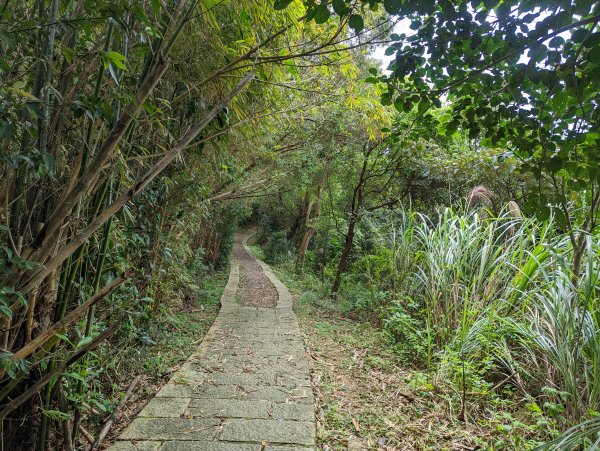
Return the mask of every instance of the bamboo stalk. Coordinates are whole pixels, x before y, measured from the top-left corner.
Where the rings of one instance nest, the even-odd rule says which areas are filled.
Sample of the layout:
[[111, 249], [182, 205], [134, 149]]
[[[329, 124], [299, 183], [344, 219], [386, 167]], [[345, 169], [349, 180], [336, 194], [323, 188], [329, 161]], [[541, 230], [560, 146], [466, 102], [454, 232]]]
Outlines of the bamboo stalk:
[[102, 212], [83, 229], [68, 243], [58, 250], [55, 256], [42, 267], [37, 268], [23, 285], [22, 292], [28, 293], [35, 289], [48, 273], [59, 266], [68, 258], [85, 242], [111, 217], [130, 201], [141, 191], [177, 157], [185, 148], [253, 78], [253, 73], [248, 73], [233, 90], [228, 93], [206, 116], [189, 131], [167, 152], [163, 158], [159, 161], [132, 187]]
[[118, 405], [111, 414], [106, 421], [103, 427], [95, 441], [91, 446], [90, 451], [93, 451], [98, 449], [108, 433], [113, 423], [118, 417], [121, 410], [133, 392], [135, 388], [141, 379], [141, 376], [137, 376], [131, 383], [128, 388], [123, 398]]
[[89, 343], [78, 350], [65, 361], [57, 366], [47, 373], [22, 394], [10, 402], [0, 413], [0, 421], [4, 420], [7, 416], [36, 394], [56, 376], [63, 373], [67, 368], [116, 332], [119, 328], [119, 324], [114, 324], [101, 333], [101, 334]]
[[162, 77], [168, 66], [167, 60], [159, 59], [147, 78], [139, 88], [134, 101], [128, 105], [105, 140], [96, 157], [78, 180], [71, 192], [66, 195], [62, 202], [58, 205], [41, 232], [34, 241], [32, 248], [40, 250], [35, 257], [37, 261], [43, 260], [47, 250], [48, 237], [52, 236], [61, 226], [74, 207], [99, 177], [105, 164], [111, 156], [144, 103]]
[[[68, 314], [61, 320], [52, 325], [48, 329], [17, 351], [13, 356], [14, 360], [24, 359], [54, 336], [55, 334], [59, 333], [75, 321], [92, 306], [111, 293], [127, 279], [123, 277], [118, 277], [95, 294], [75, 309]], [[0, 369], [0, 378], [4, 376], [4, 371]]]
[[[97, 257], [96, 265], [96, 270], [92, 284], [92, 287], [94, 292], [98, 291], [102, 277], [104, 264], [109, 241], [110, 241], [110, 234], [112, 226], [113, 216], [109, 220], [104, 226], [104, 234]], [[86, 319], [86, 323], [84, 336], [90, 336], [94, 317], [94, 306], [92, 306], [87, 310]], [[76, 438], [80, 423], [81, 417], [81, 411], [80, 406], [76, 406], [73, 417], [73, 439]], [[106, 202], [109, 203], [112, 201], [113, 181], [112, 177], [109, 182], [109, 188], [108, 193], [105, 193], [106, 197]], [[83, 394], [84, 382], [80, 380], [77, 385], [76, 392], [79, 395]]]
[[[65, 451], [74, 451], [74, 447], [71, 435], [71, 422], [69, 417], [68, 419], [61, 421], [61, 423], [63, 434], [63, 444]], [[60, 380], [57, 385], [58, 385], [58, 399], [59, 407], [63, 413], [68, 414], [68, 405], [65, 393], [64, 388]]]

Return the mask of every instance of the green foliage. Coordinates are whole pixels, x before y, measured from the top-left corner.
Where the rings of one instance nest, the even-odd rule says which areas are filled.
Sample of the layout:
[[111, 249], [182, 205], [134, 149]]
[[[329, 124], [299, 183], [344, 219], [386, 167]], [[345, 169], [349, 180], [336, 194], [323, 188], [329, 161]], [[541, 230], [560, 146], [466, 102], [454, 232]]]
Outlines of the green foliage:
[[[546, 220], [553, 205], [562, 208], [554, 219], [561, 228], [574, 230], [574, 224], [585, 227], [599, 212], [592, 187], [600, 184], [599, 136], [600, 118], [595, 107], [600, 97], [600, 33], [597, 28], [599, 11], [596, 2], [573, 0], [557, 4], [541, 1], [524, 2], [516, 0], [497, 2], [405, 2], [393, 0], [370, 0], [367, 5], [373, 10], [382, 4], [386, 13], [409, 24], [410, 31], [393, 34], [385, 55], [394, 57], [385, 74], [368, 77], [366, 81], [385, 84], [387, 89], [381, 96], [382, 104], [395, 106], [400, 112], [416, 111], [422, 123], [450, 137], [464, 129], [470, 139], [480, 138], [485, 146], [506, 148], [524, 162], [521, 171], [532, 175], [541, 182], [524, 207]], [[359, 18], [367, 15], [366, 1], [361, 8], [346, 7], [346, 3], [335, 0], [330, 4], [337, 15], [346, 17], [357, 34], [362, 30]], [[324, 20], [330, 2], [317, 3], [313, 0], [305, 0], [308, 20]], [[434, 110], [441, 106], [443, 97], [450, 107], [447, 115], [437, 117]], [[567, 204], [573, 202], [587, 207], [568, 212]], [[544, 187], [543, 183], [549, 177], [552, 185]], [[318, 16], [309, 12], [319, 10]]]
[[[166, 375], [171, 374], [172, 368], [184, 361], [196, 349], [198, 341], [209, 328], [218, 310], [219, 300], [228, 277], [228, 271], [209, 273], [201, 265], [179, 268], [180, 279], [192, 293], [188, 305], [185, 300], [186, 291], [171, 293], [171, 300], [162, 304], [158, 313], [154, 315], [150, 304], [145, 314], [136, 313], [131, 316], [128, 325], [110, 347], [105, 347], [74, 366], [66, 375], [67, 388], [75, 387], [80, 380], [86, 389], [72, 397], [73, 402], [87, 411], [90, 406], [101, 413], [110, 413], [118, 402], [118, 395], [123, 385], [127, 385], [133, 375], [140, 374], [147, 375], [149, 384], [160, 383]], [[89, 411], [88, 421], [102, 421]], [[121, 352], [113, 352], [117, 348]]]
[[[414, 228], [416, 234], [415, 271], [404, 288], [405, 294], [395, 303], [385, 321], [386, 327], [407, 349], [413, 349], [444, 378], [457, 378], [455, 384], [460, 387], [464, 377], [468, 391], [487, 393], [490, 388], [487, 378], [496, 373], [519, 374], [528, 393], [548, 399], [544, 406], [545, 414], [563, 424], [580, 421], [600, 406], [597, 396], [598, 329], [595, 312], [600, 304], [598, 297], [598, 239], [588, 238], [585, 269], [580, 285], [574, 287], [568, 262], [569, 242], [565, 236], [548, 234], [551, 226], [540, 227], [530, 220], [516, 224], [503, 217], [483, 220], [474, 215], [461, 216], [446, 210], [437, 223], [425, 218]], [[539, 386], [539, 381], [550, 381], [555, 390], [549, 391]]]
[[[464, 397], [449, 399], [463, 408], [477, 396], [491, 403], [527, 393], [531, 419], [564, 428], [583, 420], [582, 428], [569, 430], [561, 445], [593, 444], [597, 424], [589, 419], [600, 410], [598, 322], [598, 217], [600, 206], [600, 89], [599, 7], [591, 0], [523, 1], [277, 0], [250, 2], [128, 0], [81, 2], [51, 1], [6, 2], [0, 9], [0, 177], [0, 317], [8, 349], [0, 356], [3, 373], [21, 383], [4, 390], [4, 404], [51, 368], [115, 322], [123, 326], [112, 342], [68, 369], [61, 379], [67, 391], [67, 412], [57, 411], [51, 389], [44, 396], [36, 449], [60, 448], [58, 435], [47, 430], [90, 406], [108, 413], [116, 400], [105, 396], [111, 378], [130, 363], [112, 355], [110, 346], [119, 345], [127, 358], [141, 357], [146, 373], [163, 373], [181, 357], [173, 348], [189, 348], [193, 334], [202, 332], [190, 310], [215, 307], [195, 303], [208, 272], [226, 268], [237, 223], [257, 220], [261, 233], [258, 239], [267, 261], [290, 266], [299, 244], [309, 242], [305, 260], [299, 252], [297, 270], [306, 269], [314, 302], [334, 313], [382, 322], [405, 358], [444, 379]], [[12, 361], [14, 352], [126, 270], [132, 281], [83, 316], [34, 359]], [[552, 433], [514, 416], [492, 424], [501, 437], [495, 446], [525, 446]], [[256, 80], [208, 121], [207, 114], [250, 69]], [[485, 210], [463, 212], [454, 206], [465, 201], [475, 210], [469, 191], [479, 184], [491, 191]], [[153, 165], [201, 123], [205, 128], [182, 148], [166, 169]], [[369, 46], [388, 39], [389, 68], [374, 68]], [[537, 215], [540, 222], [503, 213], [509, 199]], [[9, 419], [8, 442], [17, 434], [32, 439], [21, 418]], [[337, 305], [322, 297], [334, 277], [337, 285], [343, 272]], [[333, 408], [330, 420], [346, 430], [353, 422]], [[150, 356], [173, 333], [172, 353]], [[154, 72], [165, 60], [170, 63], [165, 73]], [[375, 356], [366, 364], [382, 363]]]
[[220, 220], [221, 222], [220, 232], [221, 236], [221, 242], [219, 250], [219, 257], [214, 269], [219, 270], [228, 266], [231, 254], [234, 244], [234, 232], [237, 230], [238, 224], [243, 223], [248, 217], [250, 213], [250, 209], [242, 204], [236, 203], [225, 206]]
[[266, 261], [272, 263], [281, 263], [289, 259], [290, 253], [290, 245], [285, 231], [277, 231], [279, 232], [274, 232], [268, 235], [267, 239], [263, 247], [262, 247], [265, 255]]
[[[535, 446], [557, 437], [558, 431], [582, 420], [590, 425], [586, 433], [577, 428], [578, 438], [594, 432], [592, 424], [585, 421], [598, 410], [598, 339], [597, 311], [600, 305], [598, 278], [600, 249], [597, 235], [588, 236], [581, 278], [576, 286], [572, 281], [573, 273], [569, 264], [571, 251], [569, 236], [557, 232], [553, 223], [513, 217], [508, 212], [496, 217], [483, 210], [468, 211], [445, 209], [435, 219], [403, 210], [365, 216], [359, 225], [354, 258], [336, 303], [327, 302], [314, 286], [325, 286], [311, 274], [304, 275], [311, 278], [305, 289], [314, 290], [302, 299], [334, 314], [366, 318], [378, 311], [387, 332], [395, 341], [394, 350], [406, 362], [426, 369], [435, 384], [451, 384], [461, 397], [455, 400], [471, 416], [477, 416], [475, 404], [493, 405], [505, 402], [520, 408], [519, 396], [525, 395], [537, 402], [526, 418], [510, 415], [493, 420], [497, 431], [496, 446]], [[334, 275], [326, 270], [326, 278]]]
[[418, 307], [406, 299], [399, 301], [395, 301], [393, 307], [390, 307], [388, 312], [384, 320], [385, 329], [398, 344], [397, 351], [409, 362], [413, 364], [418, 365], [427, 360], [428, 355], [436, 339], [435, 334], [435, 330], [427, 326], [427, 322], [409, 313]]

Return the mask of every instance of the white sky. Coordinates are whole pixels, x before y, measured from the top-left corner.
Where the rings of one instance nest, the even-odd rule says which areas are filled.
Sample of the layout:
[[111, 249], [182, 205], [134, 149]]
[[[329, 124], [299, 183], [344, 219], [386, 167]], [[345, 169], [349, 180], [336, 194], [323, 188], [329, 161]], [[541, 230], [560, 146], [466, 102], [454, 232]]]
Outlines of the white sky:
[[[372, 57], [381, 63], [381, 68], [383, 72], [389, 74], [387, 68], [390, 63], [394, 58], [394, 54], [389, 56], [385, 55], [385, 51], [389, 45], [381, 45], [376, 48], [371, 54]], [[393, 32], [399, 34], [405, 33], [408, 36], [414, 34], [415, 32], [409, 28], [411, 21], [405, 18], [398, 22], [395, 26]]]

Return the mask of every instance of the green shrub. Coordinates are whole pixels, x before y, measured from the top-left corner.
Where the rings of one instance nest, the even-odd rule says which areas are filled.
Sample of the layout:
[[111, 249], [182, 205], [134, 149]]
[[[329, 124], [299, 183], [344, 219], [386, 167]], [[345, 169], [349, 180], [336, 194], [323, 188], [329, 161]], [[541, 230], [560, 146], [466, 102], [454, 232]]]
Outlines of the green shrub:
[[287, 238], [285, 231], [277, 231], [269, 234], [263, 247], [264, 252], [267, 262], [276, 264], [284, 262], [290, 258], [291, 252], [290, 253], [291, 245]]

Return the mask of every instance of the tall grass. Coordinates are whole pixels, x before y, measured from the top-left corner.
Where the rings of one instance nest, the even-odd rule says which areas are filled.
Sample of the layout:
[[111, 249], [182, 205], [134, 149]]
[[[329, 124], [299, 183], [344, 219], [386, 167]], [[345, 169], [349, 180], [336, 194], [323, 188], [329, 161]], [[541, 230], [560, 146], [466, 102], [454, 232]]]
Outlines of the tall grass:
[[[537, 381], [544, 381], [545, 386], [559, 390], [565, 409], [565, 414], [573, 421], [581, 421], [591, 412], [597, 412], [600, 407], [600, 345], [598, 317], [599, 293], [600, 286], [598, 282], [598, 242], [595, 247], [592, 238], [588, 237], [585, 269], [578, 286], [573, 285], [569, 262], [564, 258], [555, 258], [556, 265], [544, 267], [543, 283], [527, 293], [533, 301], [518, 326], [521, 332], [522, 349], [521, 358], [525, 360], [529, 367], [537, 369]], [[568, 239], [556, 240], [553, 252], [562, 257], [569, 248]]]
[[[572, 249], [567, 237], [558, 233], [551, 221], [543, 223], [528, 219], [514, 219], [508, 214], [492, 217], [446, 209], [435, 219], [420, 215], [403, 215], [402, 230], [397, 232], [406, 241], [403, 246], [412, 251], [409, 263], [403, 255], [402, 266], [411, 269], [385, 323], [387, 328], [400, 339], [412, 339], [422, 347], [422, 356], [427, 366], [444, 378], [459, 381], [465, 393], [469, 370], [485, 378], [502, 370], [506, 381], [546, 408], [555, 408], [564, 427], [581, 422], [596, 431], [598, 424], [587, 420], [600, 410], [600, 340], [598, 336], [600, 295], [600, 244], [598, 236], [588, 237], [584, 271], [576, 287], [572, 281], [571, 265]], [[585, 427], [572, 430], [568, 444], [584, 435]]]

